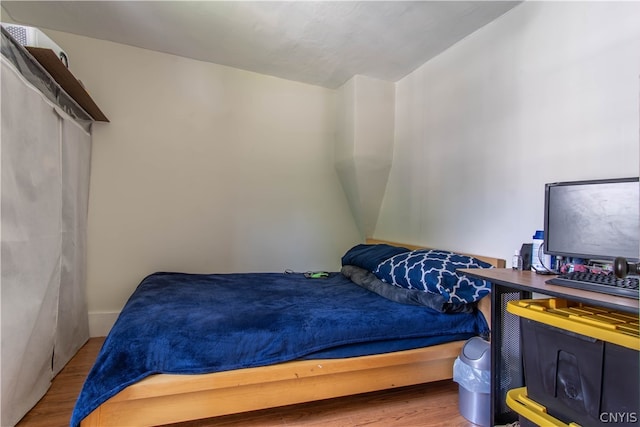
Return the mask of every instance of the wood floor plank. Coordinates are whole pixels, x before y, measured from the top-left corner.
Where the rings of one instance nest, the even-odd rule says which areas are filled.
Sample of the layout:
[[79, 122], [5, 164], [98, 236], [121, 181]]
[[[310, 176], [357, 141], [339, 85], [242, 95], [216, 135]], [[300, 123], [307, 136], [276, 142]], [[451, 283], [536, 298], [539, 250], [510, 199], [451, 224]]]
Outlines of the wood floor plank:
[[[475, 426], [460, 415], [458, 409], [458, 385], [451, 381], [440, 381], [434, 383], [400, 388], [340, 398], [231, 415], [171, 425], [171, 427], [269, 427], [274, 426], [329, 427], [361, 427], [370, 426], [413, 427], [471, 427]], [[20, 422], [16, 427], [67, 427], [74, 404], [84, 381], [104, 341], [104, 338], [91, 338], [53, 381], [51, 388], [41, 400]]]

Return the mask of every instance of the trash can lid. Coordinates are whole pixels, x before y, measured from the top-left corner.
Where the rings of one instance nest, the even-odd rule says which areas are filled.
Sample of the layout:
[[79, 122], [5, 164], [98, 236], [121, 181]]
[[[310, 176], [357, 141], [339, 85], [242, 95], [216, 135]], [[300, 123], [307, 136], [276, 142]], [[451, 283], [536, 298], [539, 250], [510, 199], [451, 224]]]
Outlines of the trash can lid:
[[466, 364], [481, 370], [491, 370], [491, 358], [490, 343], [480, 337], [473, 337], [466, 342], [463, 346], [462, 351], [459, 359]]

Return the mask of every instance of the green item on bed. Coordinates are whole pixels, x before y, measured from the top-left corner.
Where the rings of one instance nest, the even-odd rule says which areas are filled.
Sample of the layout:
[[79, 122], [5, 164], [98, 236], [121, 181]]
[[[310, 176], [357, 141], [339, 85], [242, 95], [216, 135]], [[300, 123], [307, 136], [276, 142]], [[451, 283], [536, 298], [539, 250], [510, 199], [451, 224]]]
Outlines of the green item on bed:
[[311, 279], [325, 279], [329, 277], [329, 273], [327, 272], [322, 271], [319, 271], [315, 272], [308, 272], [304, 273], [304, 277]]

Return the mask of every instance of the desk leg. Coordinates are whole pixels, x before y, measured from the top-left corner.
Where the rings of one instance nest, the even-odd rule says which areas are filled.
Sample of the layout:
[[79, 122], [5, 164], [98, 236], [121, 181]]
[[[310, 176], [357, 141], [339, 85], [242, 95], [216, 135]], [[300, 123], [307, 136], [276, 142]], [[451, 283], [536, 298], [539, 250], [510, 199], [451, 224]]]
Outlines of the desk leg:
[[518, 419], [518, 414], [511, 410], [506, 404], [506, 394], [510, 389], [524, 386], [524, 373], [520, 348], [520, 336], [519, 317], [507, 312], [505, 307], [509, 301], [531, 298], [531, 293], [519, 291], [505, 286], [492, 284], [492, 291], [491, 296], [492, 300], [491, 319], [492, 326], [491, 339], [491, 360], [492, 365], [491, 388], [491, 426], [510, 423]]

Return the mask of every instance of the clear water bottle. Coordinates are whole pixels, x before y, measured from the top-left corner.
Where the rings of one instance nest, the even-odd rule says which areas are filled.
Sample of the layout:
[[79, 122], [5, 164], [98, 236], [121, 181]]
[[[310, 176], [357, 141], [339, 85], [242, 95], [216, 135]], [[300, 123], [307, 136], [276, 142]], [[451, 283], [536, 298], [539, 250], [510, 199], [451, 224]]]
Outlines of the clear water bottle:
[[515, 250], [514, 254], [512, 258], [512, 269], [515, 270], [523, 270], [523, 259], [520, 253], [520, 250]]

